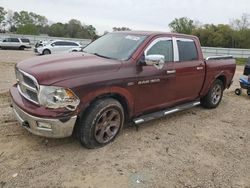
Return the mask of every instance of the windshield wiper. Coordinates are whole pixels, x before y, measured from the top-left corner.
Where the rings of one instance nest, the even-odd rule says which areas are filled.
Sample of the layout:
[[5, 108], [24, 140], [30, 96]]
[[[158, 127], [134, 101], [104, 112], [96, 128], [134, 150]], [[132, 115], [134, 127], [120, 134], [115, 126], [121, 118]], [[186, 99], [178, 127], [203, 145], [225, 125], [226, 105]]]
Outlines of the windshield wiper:
[[95, 55], [99, 57], [101, 57], [109, 59], [113, 59], [113, 58], [102, 55], [97, 53], [92, 53]]

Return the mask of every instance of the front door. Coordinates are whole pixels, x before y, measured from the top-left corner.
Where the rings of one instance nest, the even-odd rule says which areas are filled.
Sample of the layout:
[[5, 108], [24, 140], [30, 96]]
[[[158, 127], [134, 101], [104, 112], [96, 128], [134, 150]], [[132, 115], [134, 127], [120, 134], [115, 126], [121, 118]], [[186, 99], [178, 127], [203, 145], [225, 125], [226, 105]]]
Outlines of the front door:
[[173, 103], [174, 91], [175, 71], [173, 70], [174, 66], [173, 47], [173, 43], [172, 38], [164, 37], [160, 37], [154, 39], [146, 49], [144, 52], [144, 56], [151, 55], [163, 55], [165, 58], [165, 63], [162, 68], [158, 68], [154, 66], [137, 66], [137, 85], [135, 105], [135, 112], [137, 113], [159, 109], [169, 106]]

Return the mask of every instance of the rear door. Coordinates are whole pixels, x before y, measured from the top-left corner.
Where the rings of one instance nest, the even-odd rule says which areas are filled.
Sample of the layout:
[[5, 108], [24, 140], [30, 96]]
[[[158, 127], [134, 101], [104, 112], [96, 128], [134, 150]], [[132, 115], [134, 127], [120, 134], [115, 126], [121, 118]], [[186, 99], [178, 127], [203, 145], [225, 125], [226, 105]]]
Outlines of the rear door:
[[64, 51], [64, 42], [62, 41], [56, 41], [58, 42], [53, 42], [51, 45], [51, 49], [50, 49], [52, 53], [56, 53], [54, 54], [59, 53], [65, 52]]
[[66, 42], [66, 51], [70, 51], [70, 50], [78, 47], [78, 44], [77, 44], [73, 42]]
[[200, 58], [197, 48], [199, 45], [196, 41], [192, 39], [182, 38], [174, 38], [174, 42], [175, 48], [177, 52], [178, 59], [174, 64], [175, 69], [176, 73], [175, 74], [176, 78], [175, 83], [175, 101], [178, 102], [189, 101], [194, 100], [199, 97], [199, 94], [202, 88], [205, 77], [205, 65], [204, 61], [201, 56]]
[[10, 41], [9, 46], [12, 48], [19, 48], [21, 45], [21, 43], [18, 38], [10, 38]]

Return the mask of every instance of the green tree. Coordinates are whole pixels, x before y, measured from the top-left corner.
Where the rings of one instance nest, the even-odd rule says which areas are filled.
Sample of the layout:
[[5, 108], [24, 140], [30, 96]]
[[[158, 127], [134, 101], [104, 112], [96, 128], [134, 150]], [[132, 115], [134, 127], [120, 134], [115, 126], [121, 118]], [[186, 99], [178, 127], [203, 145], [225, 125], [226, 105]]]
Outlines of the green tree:
[[18, 34], [22, 34], [37, 35], [38, 33], [38, 29], [36, 25], [32, 24], [24, 24], [26, 25], [22, 25], [17, 28], [17, 32]]
[[233, 43], [234, 37], [233, 38], [234, 32], [234, 30], [228, 25], [218, 24], [220, 25], [207, 24], [202, 27], [194, 29], [192, 33], [192, 34], [198, 36], [201, 42], [202, 47], [203, 46], [218, 47], [233, 47], [234, 41]]
[[52, 24], [49, 28], [48, 34], [51, 36], [61, 37], [65, 37], [66, 36], [65, 25], [61, 23], [57, 22], [59, 23]]
[[1, 28], [5, 26], [5, 22], [4, 22], [5, 20], [5, 16], [7, 13], [2, 6], [1, 8], [0, 6], [0, 31], [4, 28]]
[[22, 26], [28, 24], [33, 24], [33, 22], [32, 18], [29, 13], [30, 12], [25, 11], [21, 11], [19, 12], [14, 12], [13, 18], [15, 26], [17, 27]]
[[29, 15], [31, 17], [33, 24], [41, 26], [46, 26], [48, 23], [48, 19], [44, 16], [39, 15], [32, 12], [30, 12]]
[[71, 19], [66, 26], [67, 30], [67, 33], [68, 37], [75, 38], [81, 37], [83, 35], [82, 30], [83, 32], [83, 27], [80, 21], [75, 19]]
[[85, 28], [87, 31], [91, 39], [96, 39], [98, 37], [96, 33], [96, 28], [92, 25], [89, 25], [85, 26]]
[[169, 24], [169, 28], [170, 28], [172, 32], [182, 33], [187, 34], [191, 34], [192, 32], [195, 28], [195, 26], [194, 21], [188, 18], [184, 17], [180, 18], [176, 18]]

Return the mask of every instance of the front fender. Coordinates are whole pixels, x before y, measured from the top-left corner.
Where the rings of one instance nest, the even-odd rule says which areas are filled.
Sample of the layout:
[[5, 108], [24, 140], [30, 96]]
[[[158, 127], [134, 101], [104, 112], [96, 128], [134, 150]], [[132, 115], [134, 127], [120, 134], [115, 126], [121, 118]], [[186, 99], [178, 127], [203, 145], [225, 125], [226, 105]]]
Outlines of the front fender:
[[129, 91], [124, 88], [120, 87], [104, 87], [106, 88], [101, 88], [94, 91], [88, 93], [81, 98], [80, 99], [81, 101], [79, 110], [82, 112], [83, 112], [90, 106], [92, 102], [99, 98], [105, 97], [108, 96], [117, 95], [123, 98], [125, 101], [127, 105], [129, 116], [131, 117], [133, 113], [134, 109], [134, 98]]

